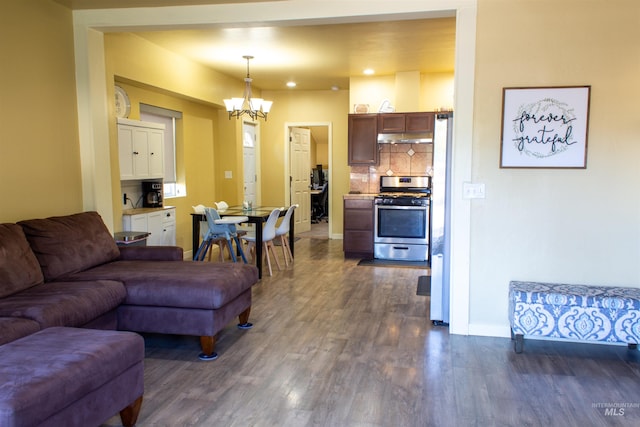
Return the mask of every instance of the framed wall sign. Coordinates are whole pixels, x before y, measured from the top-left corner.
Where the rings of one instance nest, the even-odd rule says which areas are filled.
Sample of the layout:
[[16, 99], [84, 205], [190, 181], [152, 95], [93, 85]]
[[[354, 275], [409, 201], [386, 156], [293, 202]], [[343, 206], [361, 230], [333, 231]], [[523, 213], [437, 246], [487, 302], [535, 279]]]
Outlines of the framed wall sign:
[[590, 86], [561, 87], [503, 88], [503, 97], [501, 152], [500, 168], [586, 168], [588, 126], [590, 95]]

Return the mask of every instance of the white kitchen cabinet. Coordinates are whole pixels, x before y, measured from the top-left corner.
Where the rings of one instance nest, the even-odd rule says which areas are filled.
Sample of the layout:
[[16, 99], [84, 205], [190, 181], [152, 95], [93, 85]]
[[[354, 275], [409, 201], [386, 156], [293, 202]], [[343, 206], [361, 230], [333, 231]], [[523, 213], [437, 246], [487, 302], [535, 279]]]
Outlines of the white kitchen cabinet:
[[124, 119], [118, 119], [118, 143], [121, 180], [164, 178], [164, 125], [162, 124]]
[[147, 231], [148, 227], [148, 218], [147, 214], [137, 214], [133, 215], [123, 215], [123, 231]]
[[168, 246], [176, 246], [176, 226], [175, 209], [169, 209], [164, 211], [163, 210], [162, 221], [162, 232], [161, 245]]
[[174, 246], [176, 241], [176, 231], [175, 208], [165, 208], [143, 213], [123, 214], [123, 231], [139, 231], [151, 233], [147, 239], [147, 245], [152, 246], [167, 245]]
[[148, 220], [148, 226], [147, 231], [151, 233], [148, 238], [147, 244], [151, 246], [157, 246], [162, 244], [162, 232], [163, 228], [162, 215], [162, 211], [156, 211], [151, 213], [147, 214]]

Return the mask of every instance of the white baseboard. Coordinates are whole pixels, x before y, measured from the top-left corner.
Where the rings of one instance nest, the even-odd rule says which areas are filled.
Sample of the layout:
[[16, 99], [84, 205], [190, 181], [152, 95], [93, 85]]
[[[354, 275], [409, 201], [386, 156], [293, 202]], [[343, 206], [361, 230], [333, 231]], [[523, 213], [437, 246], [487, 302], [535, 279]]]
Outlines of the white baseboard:
[[507, 321], [505, 325], [469, 323], [469, 335], [481, 336], [494, 337], [501, 337], [510, 338], [510, 327]]

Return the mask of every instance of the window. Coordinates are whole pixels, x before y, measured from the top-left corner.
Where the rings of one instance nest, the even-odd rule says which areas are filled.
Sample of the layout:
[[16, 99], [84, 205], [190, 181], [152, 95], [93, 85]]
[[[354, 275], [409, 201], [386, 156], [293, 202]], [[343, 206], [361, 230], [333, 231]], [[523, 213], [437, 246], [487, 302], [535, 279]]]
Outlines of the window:
[[174, 197], [185, 194], [179, 194], [177, 182], [176, 165], [176, 151], [175, 147], [176, 131], [176, 119], [182, 119], [182, 113], [177, 111], [140, 103], [140, 120], [156, 123], [160, 123], [165, 125], [164, 142], [164, 197]]

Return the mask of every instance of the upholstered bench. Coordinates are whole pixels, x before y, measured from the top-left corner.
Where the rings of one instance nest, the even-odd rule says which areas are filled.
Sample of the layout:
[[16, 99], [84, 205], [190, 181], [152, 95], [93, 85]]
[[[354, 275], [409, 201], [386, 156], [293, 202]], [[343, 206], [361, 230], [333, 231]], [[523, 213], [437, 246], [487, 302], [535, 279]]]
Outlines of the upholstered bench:
[[144, 342], [141, 336], [130, 332], [110, 331], [60, 327], [51, 327], [0, 346], [0, 425], [4, 427], [56, 426], [75, 427], [98, 426], [120, 411], [122, 424], [127, 427], [135, 425], [142, 400], [143, 390], [143, 372]]
[[525, 336], [559, 338], [573, 340], [612, 343], [626, 343], [630, 349], [635, 349], [640, 341], [640, 288], [593, 286], [511, 281], [509, 293], [509, 317], [512, 337], [516, 353], [522, 353]]

